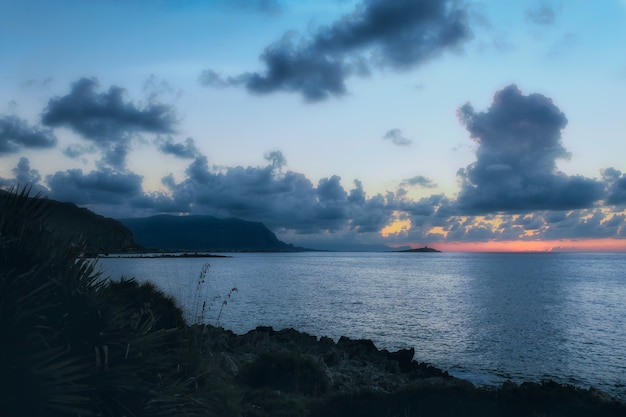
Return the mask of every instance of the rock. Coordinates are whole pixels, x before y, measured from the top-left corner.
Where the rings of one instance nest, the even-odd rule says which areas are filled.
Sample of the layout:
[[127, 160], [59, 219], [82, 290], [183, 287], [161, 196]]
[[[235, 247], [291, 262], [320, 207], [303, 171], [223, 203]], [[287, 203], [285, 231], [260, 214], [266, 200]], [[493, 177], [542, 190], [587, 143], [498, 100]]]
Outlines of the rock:
[[345, 336], [341, 336], [336, 345], [348, 353], [352, 355], [368, 355], [375, 354], [379, 352], [372, 340], [366, 339], [357, 339], [353, 340]]
[[[319, 386], [330, 392], [350, 392], [355, 391], [392, 392], [402, 386], [419, 379], [434, 377], [451, 378], [444, 372], [429, 365], [413, 361], [414, 349], [404, 349], [394, 352], [379, 350], [371, 340], [341, 337], [336, 344], [331, 338], [322, 337], [318, 340], [315, 336], [289, 328], [276, 331], [270, 327], [259, 327], [242, 335], [238, 335], [210, 326], [206, 326], [207, 345], [211, 351], [220, 351], [228, 352], [227, 369], [247, 369], [248, 379], [252, 378], [252, 386], [260, 386], [264, 384], [285, 389], [285, 374], [290, 375], [297, 362], [309, 368], [307, 372], [317, 378]], [[267, 380], [253, 375], [262, 372], [278, 373]], [[316, 385], [301, 380], [297, 386], [306, 386], [309, 390]], [[316, 363], [317, 371], [313, 371], [313, 363]], [[274, 370], [268, 372], [267, 366]]]
[[413, 358], [415, 353], [414, 347], [409, 349], [402, 349], [395, 352], [388, 352], [386, 351], [390, 360], [397, 361], [399, 367], [402, 372], [410, 372], [412, 369]]
[[446, 372], [426, 363], [414, 361], [414, 349], [404, 349], [394, 352], [379, 350], [371, 340], [340, 338], [336, 343], [328, 337], [317, 338], [309, 334], [292, 329], [275, 330], [270, 327], [259, 327], [243, 335], [238, 335], [207, 325], [204, 334], [207, 339], [206, 344], [215, 355], [215, 360], [224, 361], [220, 368], [226, 376], [226, 380], [243, 390], [244, 408], [251, 411], [246, 416], [286, 416], [290, 415], [333, 416], [359, 415], [364, 416], [394, 415], [401, 416], [462, 415], [498, 416], [509, 415], [583, 416], [592, 415], [619, 417], [626, 415], [626, 406], [599, 392], [560, 385], [549, 381], [540, 384], [528, 382], [518, 385], [512, 382], [505, 382], [500, 389], [477, 388], [468, 381], [451, 376]]

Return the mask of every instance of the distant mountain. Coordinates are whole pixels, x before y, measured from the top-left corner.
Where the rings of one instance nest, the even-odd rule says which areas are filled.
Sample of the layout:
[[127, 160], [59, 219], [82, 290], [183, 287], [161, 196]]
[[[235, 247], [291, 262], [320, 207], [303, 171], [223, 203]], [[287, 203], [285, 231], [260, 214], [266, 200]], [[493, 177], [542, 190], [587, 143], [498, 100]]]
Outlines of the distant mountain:
[[[66, 241], [75, 244], [84, 244], [88, 253], [117, 253], [141, 250], [136, 243], [130, 230], [123, 226], [119, 221], [96, 214], [87, 209], [79, 207], [71, 203], [42, 198], [41, 199], [49, 214], [45, 224], [46, 230]], [[0, 190], [0, 202], [8, 193]]]
[[150, 217], [118, 219], [124, 226], [131, 230], [136, 241], [143, 247], [162, 250], [199, 251], [295, 251], [306, 250], [281, 241], [263, 223], [246, 221], [235, 218], [222, 219], [205, 215], [176, 216], [170, 215], [159, 215]]

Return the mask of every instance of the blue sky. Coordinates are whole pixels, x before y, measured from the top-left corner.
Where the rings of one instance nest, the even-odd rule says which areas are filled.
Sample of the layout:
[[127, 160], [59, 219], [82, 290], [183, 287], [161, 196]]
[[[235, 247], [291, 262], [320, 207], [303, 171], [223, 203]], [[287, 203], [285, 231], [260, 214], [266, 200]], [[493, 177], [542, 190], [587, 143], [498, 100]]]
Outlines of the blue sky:
[[284, 241], [321, 248], [353, 248], [359, 245], [431, 245], [461, 250], [498, 248], [581, 249], [626, 250], [626, 147], [624, 110], [626, 106], [626, 2], [619, 0], [583, 1], [449, 1], [415, 0], [357, 1], [339, 0], [305, 1], [256, 0], [222, 1], [20, 1], [0, 3], [0, 40], [3, 64], [0, 68], [0, 175], [2, 187], [28, 182], [51, 198], [74, 202], [102, 214], [119, 218], [163, 213], [232, 216], [265, 223]]

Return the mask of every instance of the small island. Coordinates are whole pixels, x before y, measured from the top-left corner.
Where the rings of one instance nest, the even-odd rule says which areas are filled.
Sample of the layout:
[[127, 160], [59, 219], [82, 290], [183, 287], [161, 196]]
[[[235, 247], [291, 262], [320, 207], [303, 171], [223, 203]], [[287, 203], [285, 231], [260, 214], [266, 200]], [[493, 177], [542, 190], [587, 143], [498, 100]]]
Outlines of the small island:
[[399, 251], [397, 252], [426, 252], [431, 253], [435, 252], [437, 253], [442, 252], [433, 248], [430, 248], [426, 246], [423, 247], [419, 248], [410, 249]]

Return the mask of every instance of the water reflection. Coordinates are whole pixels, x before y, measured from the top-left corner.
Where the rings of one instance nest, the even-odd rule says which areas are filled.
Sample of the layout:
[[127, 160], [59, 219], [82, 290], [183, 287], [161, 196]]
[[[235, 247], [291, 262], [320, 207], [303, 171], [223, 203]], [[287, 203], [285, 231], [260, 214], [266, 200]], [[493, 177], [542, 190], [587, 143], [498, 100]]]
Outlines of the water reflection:
[[[370, 338], [381, 348], [394, 349], [415, 347], [417, 359], [468, 377], [476, 383], [493, 383], [509, 378], [522, 380], [549, 378], [571, 383], [589, 383], [625, 397], [624, 387], [626, 340], [624, 321], [626, 317], [626, 283], [623, 276], [626, 260], [623, 255], [606, 259], [599, 255], [563, 254], [376, 254], [305, 253], [301, 254], [234, 254], [233, 258], [210, 260], [211, 266], [200, 298], [210, 300], [217, 295], [225, 295], [234, 286], [240, 290], [223, 311], [219, 324], [238, 333], [243, 333], [261, 324], [279, 328], [292, 327], [320, 336]], [[149, 279], [177, 298], [193, 317], [193, 300], [198, 298], [198, 275], [206, 259], [107, 260], [107, 269], [144, 279]], [[214, 325], [217, 313], [214, 305], [206, 320]]]
[[552, 377], [563, 374], [567, 357], [563, 350], [565, 334], [563, 315], [566, 308], [563, 298], [562, 282], [558, 278], [559, 260], [550, 254], [485, 254], [477, 260], [473, 257], [464, 262], [465, 275], [469, 278], [467, 289], [468, 303], [471, 308], [469, 321], [471, 342], [469, 351], [463, 352], [463, 357], [469, 357], [469, 363], [482, 363], [481, 370], [486, 374], [497, 375], [502, 379], [526, 380], [530, 374], [536, 377]]

